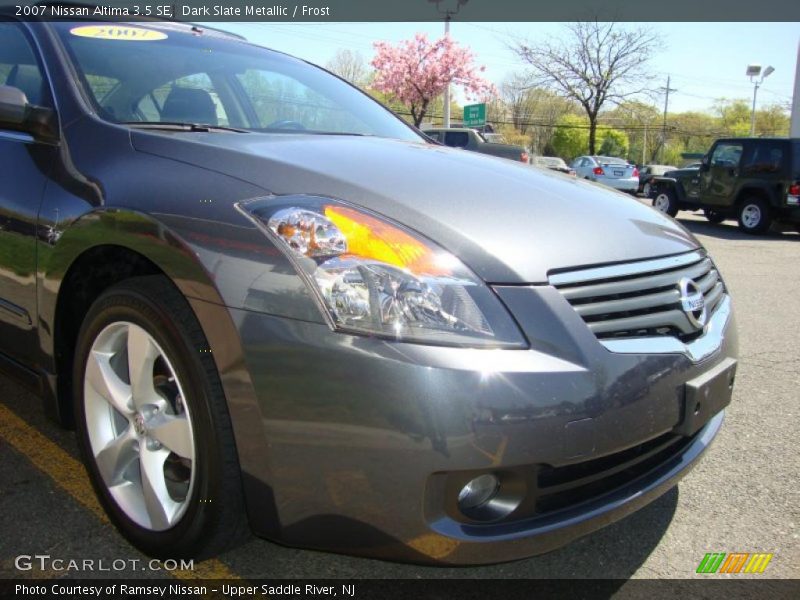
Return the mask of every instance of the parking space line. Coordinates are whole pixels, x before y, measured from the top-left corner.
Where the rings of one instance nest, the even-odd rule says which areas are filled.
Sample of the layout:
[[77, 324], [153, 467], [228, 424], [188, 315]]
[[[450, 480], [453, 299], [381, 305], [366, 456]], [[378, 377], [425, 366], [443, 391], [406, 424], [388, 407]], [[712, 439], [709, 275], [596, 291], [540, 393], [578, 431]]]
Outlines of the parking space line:
[[[32, 427], [4, 405], [0, 403], [0, 437], [19, 452], [41, 472], [47, 475], [61, 488], [87, 509], [104, 524], [110, 524], [108, 517], [96, 497], [83, 465], [36, 429]], [[235, 579], [239, 578], [228, 566], [215, 558], [195, 564], [193, 570], [174, 571], [169, 574], [180, 579]]]

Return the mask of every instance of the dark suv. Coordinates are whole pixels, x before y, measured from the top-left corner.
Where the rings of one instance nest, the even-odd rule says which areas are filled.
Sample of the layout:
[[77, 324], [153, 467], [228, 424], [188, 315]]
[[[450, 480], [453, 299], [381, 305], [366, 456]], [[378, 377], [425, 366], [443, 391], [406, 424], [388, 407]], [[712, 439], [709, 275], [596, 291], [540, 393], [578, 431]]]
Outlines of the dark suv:
[[651, 197], [655, 208], [674, 217], [679, 210], [703, 210], [709, 221], [718, 223], [728, 218], [737, 218], [742, 231], [757, 234], [766, 232], [774, 222], [792, 223], [800, 230], [800, 138], [731, 138], [717, 140], [704, 158], [699, 169], [682, 169], [669, 172], [662, 176], [651, 179]]

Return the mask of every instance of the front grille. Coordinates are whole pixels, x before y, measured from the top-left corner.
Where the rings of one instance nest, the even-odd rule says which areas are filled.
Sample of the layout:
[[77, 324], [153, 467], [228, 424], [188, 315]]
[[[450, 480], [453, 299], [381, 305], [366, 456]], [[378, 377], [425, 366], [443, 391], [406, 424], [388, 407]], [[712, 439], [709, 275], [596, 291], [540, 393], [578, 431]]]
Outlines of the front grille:
[[595, 499], [631, 483], [655, 469], [663, 466], [682, 454], [697, 436], [689, 437], [667, 433], [657, 438], [615, 454], [584, 462], [560, 467], [543, 466], [538, 470], [537, 481], [538, 492], [535, 511], [538, 516], [571, 507], [586, 501]]
[[605, 267], [560, 273], [551, 276], [550, 281], [573, 307], [599, 339], [651, 336], [671, 336], [686, 340], [696, 336], [702, 329], [693, 323], [682, 309], [679, 283], [684, 277], [692, 280], [703, 294], [707, 314], [709, 319], [724, 297], [724, 286], [711, 260], [701, 250], [678, 256]]

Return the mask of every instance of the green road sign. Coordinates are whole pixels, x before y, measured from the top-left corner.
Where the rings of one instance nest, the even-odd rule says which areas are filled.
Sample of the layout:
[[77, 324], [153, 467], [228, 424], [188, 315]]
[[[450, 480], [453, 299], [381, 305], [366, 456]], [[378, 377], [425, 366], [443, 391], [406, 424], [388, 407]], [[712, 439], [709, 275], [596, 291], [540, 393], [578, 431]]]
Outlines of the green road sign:
[[477, 127], [485, 125], [486, 121], [486, 103], [479, 103], [481, 104], [467, 105], [464, 108], [464, 116], [463, 120], [464, 126], [473, 127]]

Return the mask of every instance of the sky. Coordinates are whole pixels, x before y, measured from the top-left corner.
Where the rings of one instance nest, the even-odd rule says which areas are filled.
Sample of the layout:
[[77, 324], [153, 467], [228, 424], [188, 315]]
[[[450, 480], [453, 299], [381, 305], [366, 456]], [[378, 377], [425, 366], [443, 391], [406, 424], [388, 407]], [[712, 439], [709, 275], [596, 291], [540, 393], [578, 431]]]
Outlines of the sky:
[[[667, 75], [671, 77], [670, 87], [678, 90], [670, 94], [669, 112], [710, 111], [717, 98], [740, 98], [752, 102], [753, 86], [745, 75], [746, 66], [751, 63], [774, 66], [775, 70], [764, 82], [758, 93], [758, 105], [791, 103], [800, 35], [800, 23], [656, 23], [647, 25], [662, 35], [663, 45], [651, 60], [651, 72], [657, 77], [656, 86], [666, 86]], [[419, 23], [279, 23], [261, 22], [257, 23], [218, 23], [210, 25], [242, 34], [252, 42], [278, 50], [324, 66], [340, 48], [359, 52], [368, 62], [373, 56], [373, 42], [380, 40], [395, 42], [410, 38], [417, 32], [424, 32], [433, 38], [443, 34], [443, 22]], [[508, 40], [522, 38], [535, 42], [558, 36], [564, 30], [561, 23], [475, 23], [452, 21], [450, 34], [455, 40], [471, 49], [478, 64], [487, 66], [484, 76], [498, 86], [511, 74], [525, 71], [525, 66], [508, 47]], [[635, 27], [639, 24], [621, 24], [622, 27]], [[663, 100], [655, 100], [663, 108]], [[455, 98], [463, 103], [463, 96]]]

